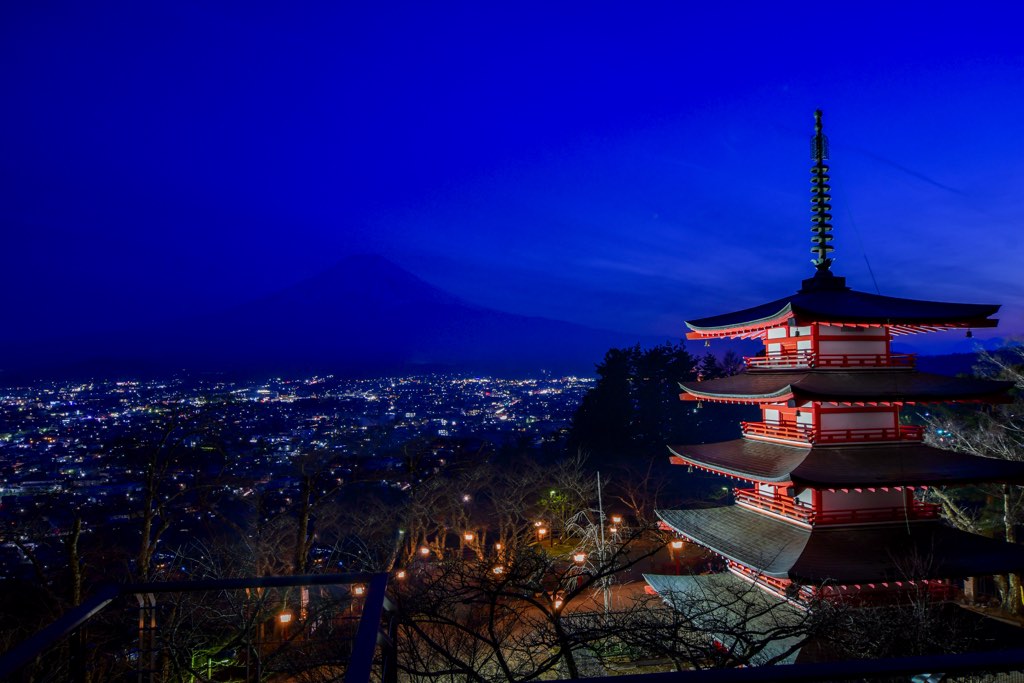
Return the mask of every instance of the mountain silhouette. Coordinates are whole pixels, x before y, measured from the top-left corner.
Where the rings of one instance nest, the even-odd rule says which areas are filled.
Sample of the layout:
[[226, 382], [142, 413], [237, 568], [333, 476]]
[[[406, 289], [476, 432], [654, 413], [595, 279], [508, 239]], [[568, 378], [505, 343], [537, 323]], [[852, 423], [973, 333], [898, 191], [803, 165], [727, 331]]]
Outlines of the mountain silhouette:
[[[64, 368], [95, 368], [111, 372], [178, 369], [248, 373], [325, 372], [355, 376], [447, 370], [499, 374], [535, 374], [540, 371], [590, 374], [609, 348], [658, 341], [554, 320], [511, 314], [476, 306], [431, 285], [384, 258], [372, 255], [349, 257], [328, 270], [278, 292], [216, 314], [66, 343], [59, 355]], [[479, 283], [481, 287], [501, 286], [495, 281]]]

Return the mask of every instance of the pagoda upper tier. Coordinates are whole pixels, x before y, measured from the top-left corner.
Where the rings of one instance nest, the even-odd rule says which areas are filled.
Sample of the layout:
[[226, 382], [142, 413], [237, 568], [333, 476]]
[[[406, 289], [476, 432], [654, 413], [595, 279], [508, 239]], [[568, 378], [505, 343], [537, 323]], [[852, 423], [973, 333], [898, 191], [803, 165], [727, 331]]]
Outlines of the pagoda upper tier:
[[696, 445], [670, 446], [673, 462], [752, 482], [777, 483], [791, 482], [798, 487], [821, 489], [868, 488], [872, 487], [961, 485], [990, 482], [1011, 483], [1024, 483], [1024, 463], [969, 455], [937, 449], [920, 443], [899, 443], [835, 446], [793, 446], [749, 439]]
[[906, 299], [855, 291], [846, 286], [845, 278], [832, 275], [830, 271], [820, 271], [816, 276], [803, 281], [803, 287], [794, 294], [768, 303], [734, 312], [686, 322], [691, 331], [687, 336], [691, 339], [732, 338], [765, 338], [768, 329], [786, 325], [884, 326], [892, 336], [954, 328], [982, 328], [995, 327], [999, 321], [991, 318], [999, 309], [999, 305], [953, 303]]

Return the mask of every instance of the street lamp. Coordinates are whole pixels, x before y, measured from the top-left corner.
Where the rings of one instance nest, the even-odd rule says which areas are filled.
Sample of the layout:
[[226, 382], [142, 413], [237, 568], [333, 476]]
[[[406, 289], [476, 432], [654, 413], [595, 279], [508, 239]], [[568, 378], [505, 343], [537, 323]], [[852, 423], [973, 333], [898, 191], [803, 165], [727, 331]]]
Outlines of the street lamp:
[[680, 564], [680, 553], [678, 551], [682, 550], [684, 543], [682, 539], [676, 539], [670, 542], [670, 554], [674, 562], [677, 575], [681, 573]]
[[364, 585], [358, 584], [353, 586], [353, 593], [357, 596], [363, 596], [366, 589]]
[[293, 617], [292, 613], [289, 611], [282, 611], [278, 616], [278, 620], [280, 624], [284, 625], [290, 623]]
[[610, 518], [612, 522], [617, 525], [622, 523], [622, 519], [621, 515], [614, 515]]
[[573, 555], [574, 561], [578, 564], [583, 564], [587, 558], [586, 553], [582, 552], [578, 552]]
[[609, 532], [614, 535], [618, 533], [618, 529], [616, 526], [612, 526], [610, 527], [609, 528]]
[[504, 567], [501, 565], [497, 565], [492, 569], [493, 573], [499, 575], [504, 573]]
[[466, 542], [472, 542], [474, 538], [474, 534], [471, 532], [465, 532], [464, 534], [464, 538]]
[[404, 570], [398, 570], [396, 574], [396, 578], [399, 580], [402, 580], [406, 578], [406, 571]]
[[425, 546], [422, 546], [419, 551], [421, 555], [425, 557], [430, 555], [430, 551], [429, 547]]

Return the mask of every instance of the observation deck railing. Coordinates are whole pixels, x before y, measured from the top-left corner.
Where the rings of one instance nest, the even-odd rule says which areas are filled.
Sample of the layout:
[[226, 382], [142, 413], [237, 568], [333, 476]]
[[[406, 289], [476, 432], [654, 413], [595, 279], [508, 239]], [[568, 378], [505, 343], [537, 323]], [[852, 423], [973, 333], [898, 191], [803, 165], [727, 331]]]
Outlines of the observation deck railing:
[[892, 353], [872, 354], [821, 354], [807, 349], [793, 353], [748, 357], [743, 358], [748, 369], [792, 369], [796, 368], [855, 369], [894, 368], [914, 368], [916, 363], [916, 354], [896, 354]]
[[940, 512], [940, 506], [934, 504], [915, 501], [906, 506], [894, 506], [875, 508], [853, 508], [829, 510], [817, 510], [810, 506], [797, 505], [793, 498], [782, 495], [766, 495], [758, 492], [754, 489], [734, 489], [734, 496], [737, 503], [744, 506], [763, 510], [807, 524], [835, 525], [848, 524], [874, 523], [903, 520], [921, 520], [938, 519]]
[[741, 422], [742, 431], [745, 436], [769, 440], [775, 440], [808, 444], [829, 445], [847, 443], [870, 443], [900, 441], [921, 441], [923, 437], [923, 427], [914, 425], [900, 425], [896, 427], [876, 427], [818, 430], [812, 426], [789, 422]]

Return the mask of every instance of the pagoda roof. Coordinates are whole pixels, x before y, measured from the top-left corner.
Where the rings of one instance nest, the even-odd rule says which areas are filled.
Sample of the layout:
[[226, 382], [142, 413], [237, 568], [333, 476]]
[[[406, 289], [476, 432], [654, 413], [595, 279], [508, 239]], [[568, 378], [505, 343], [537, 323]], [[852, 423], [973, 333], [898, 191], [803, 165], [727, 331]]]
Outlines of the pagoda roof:
[[757, 570], [766, 576], [810, 584], [835, 583], [842, 585], [888, 581], [900, 581], [939, 578], [957, 578], [1021, 571], [1024, 567], [1024, 547], [957, 530], [934, 521], [862, 526], [804, 528], [780, 519], [734, 505], [723, 507], [686, 510], [658, 510], [657, 515], [678, 533], [726, 558]]
[[800, 647], [806, 639], [806, 630], [800, 628], [808, 621], [807, 613], [757, 587], [752, 583], [729, 573], [720, 573], [700, 576], [643, 574], [644, 581], [673, 609], [691, 619], [695, 628], [709, 633], [728, 650], [740, 656], [749, 656], [751, 665], [795, 663], [800, 653]]
[[1006, 392], [1013, 386], [1012, 382], [946, 376], [902, 370], [845, 370], [794, 370], [743, 372], [732, 376], [710, 380], [682, 382], [679, 386], [697, 399], [749, 403], [779, 402], [787, 400], [848, 403], [897, 403], [971, 401], [1007, 402]]
[[761, 336], [764, 329], [776, 326], [792, 318], [799, 324], [813, 323], [890, 325], [894, 334], [908, 333], [955, 327], [994, 327], [998, 321], [989, 318], [999, 310], [1000, 305], [954, 303], [907, 299], [855, 291], [845, 286], [845, 278], [833, 277], [805, 279], [803, 288], [792, 295], [753, 307], [733, 312], [686, 322], [696, 337]]
[[919, 443], [879, 444], [875, 445], [791, 446], [750, 439], [738, 439], [729, 441], [697, 445], [669, 446], [670, 453], [685, 463], [743, 479], [766, 482], [787, 482], [819, 489], [859, 487], [949, 485], [988, 482], [1024, 482], [1024, 463], [969, 455], [939, 449]]

